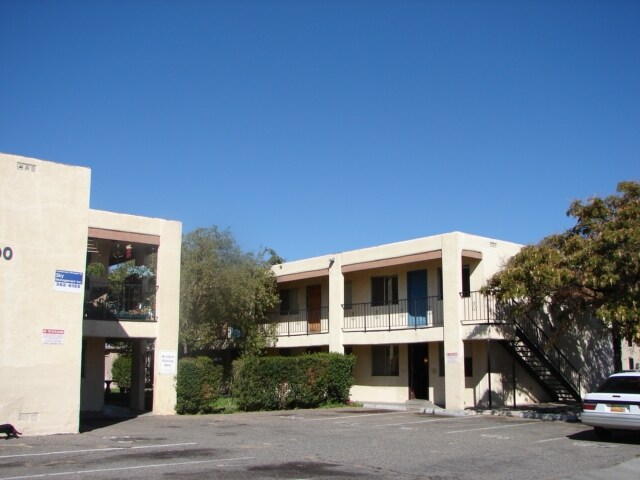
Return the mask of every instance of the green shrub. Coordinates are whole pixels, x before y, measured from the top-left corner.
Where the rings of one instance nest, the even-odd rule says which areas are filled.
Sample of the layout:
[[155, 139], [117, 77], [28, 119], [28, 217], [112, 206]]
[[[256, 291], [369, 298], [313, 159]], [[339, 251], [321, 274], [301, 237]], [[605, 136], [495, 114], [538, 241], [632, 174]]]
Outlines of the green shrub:
[[120, 354], [114, 361], [111, 369], [112, 381], [115, 382], [120, 390], [131, 388], [132, 368], [132, 360], [130, 355]]
[[238, 403], [239, 408], [245, 410], [270, 410], [300, 408], [313, 408], [330, 404], [344, 404], [348, 402], [350, 389], [353, 384], [353, 369], [355, 365], [355, 358], [352, 354], [347, 356], [335, 353], [321, 353], [292, 357], [246, 357], [235, 361], [233, 365], [232, 392]]
[[209, 413], [213, 410], [215, 401], [220, 397], [219, 391], [223, 374], [223, 370], [222, 366], [216, 365], [210, 358], [201, 356], [196, 358], [186, 358], [180, 359], [178, 366], [176, 384], [177, 401], [175, 409], [177, 414], [190, 414]]

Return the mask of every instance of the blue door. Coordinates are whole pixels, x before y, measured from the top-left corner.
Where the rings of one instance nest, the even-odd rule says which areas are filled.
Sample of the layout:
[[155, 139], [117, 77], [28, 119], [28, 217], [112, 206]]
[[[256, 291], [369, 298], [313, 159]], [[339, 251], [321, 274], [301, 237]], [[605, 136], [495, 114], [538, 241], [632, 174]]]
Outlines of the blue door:
[[427, 325], [427, 270], [416, 270], [407, 273], [408, 323], [411, 326]]

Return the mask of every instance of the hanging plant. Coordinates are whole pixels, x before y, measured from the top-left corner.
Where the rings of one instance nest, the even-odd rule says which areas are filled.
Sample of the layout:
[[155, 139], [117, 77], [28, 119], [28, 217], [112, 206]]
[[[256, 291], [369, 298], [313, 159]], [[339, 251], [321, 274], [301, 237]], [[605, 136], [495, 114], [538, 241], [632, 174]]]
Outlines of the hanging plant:
[[94, 262], [87, 265], [86, 270], [86, 275], [89, 277], [96, 278], [104, 276], [106, 272], [106, 268], [103, 263]]

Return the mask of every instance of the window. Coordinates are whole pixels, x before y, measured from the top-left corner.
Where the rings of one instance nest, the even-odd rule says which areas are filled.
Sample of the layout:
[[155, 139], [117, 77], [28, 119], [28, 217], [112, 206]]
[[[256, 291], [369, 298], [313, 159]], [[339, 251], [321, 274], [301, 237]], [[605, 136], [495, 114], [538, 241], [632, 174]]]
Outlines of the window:
[[437, 270], [438, 280], [438, 299], [441, 300], [443, 299], [443, 273], [442, 268], [438, 268]]
[[628, 361], [629, 367], [630, 370], [634, 370], [635, 362], [634, 364], [634, 360], [631, 356]]
[[396, 345], [373, 345], [371, 350], [372, 358], [372, 376], [399, 376], [399, 347]]
[[348, 280], [344, 282], [344, 308], [347, 309], [351, 309], [352, 307], [352, 281]]
[[293, 288], [291, 289], [284, 289], [279, 292], [280, 300], [280, 315], [297, 314], [299, 309], [298, 302], [298, 288]]
[[470, 269], [469, 265], [464, 265], [462, 268], [462, 296], [465, 297], [470, 297], [471, 290], [470, 283]]
[[372, 305], [377, 306], [391, 304], [398, 304], [398, 276], [383, 276], [381, 277], [372, 277]]

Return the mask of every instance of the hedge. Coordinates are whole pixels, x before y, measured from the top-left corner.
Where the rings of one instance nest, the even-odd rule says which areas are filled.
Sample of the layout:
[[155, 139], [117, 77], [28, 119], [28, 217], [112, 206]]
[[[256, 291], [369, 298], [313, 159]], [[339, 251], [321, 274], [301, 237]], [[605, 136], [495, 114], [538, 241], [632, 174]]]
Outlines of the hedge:
[[213, 405], [220, 395], [220, 386], [223, 375], [223, 367], [215, 364], [210, 358], [202, 356], [194, 358], [189, 357], [180, 359], [178, 364], [176, 384], [177, 401], [175, 409], [177, 414], [191, 414], [210, 413], [213, 409]]
[[325, 405], [348, 403], [350, 390], [354, 382], [353, 371], [355, 364], [355, 356], [335, 353], [318, 353], [292, 357], [245, 357], [235, 361], [233, 367], [232, 393], [237, 401], [239, 408], [246, 411], [291, 409], [296, 408], [313, 408]]

